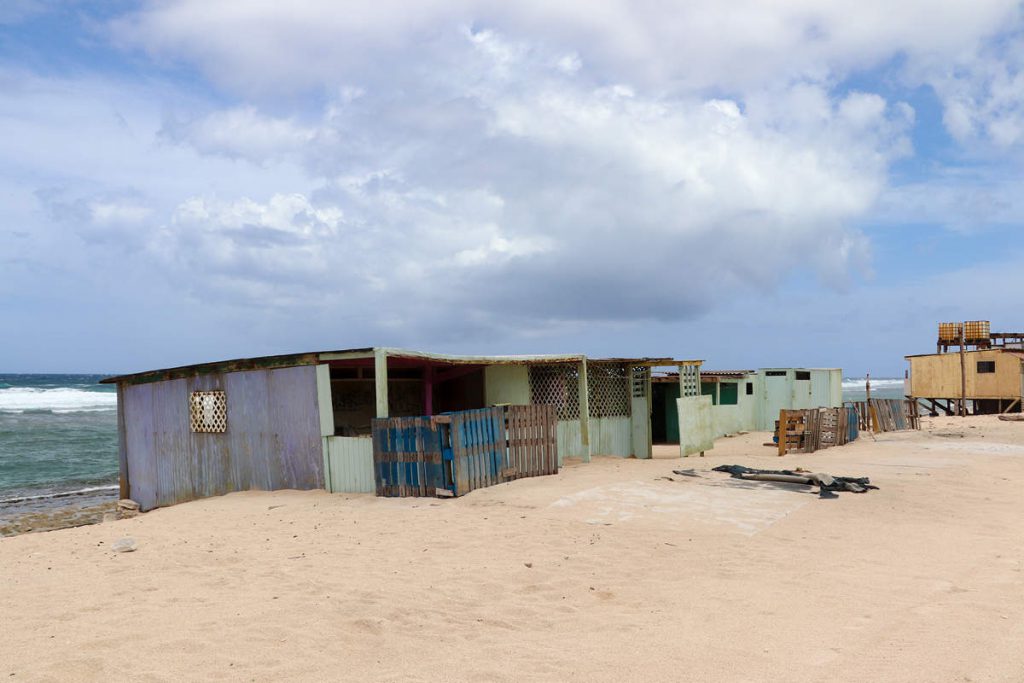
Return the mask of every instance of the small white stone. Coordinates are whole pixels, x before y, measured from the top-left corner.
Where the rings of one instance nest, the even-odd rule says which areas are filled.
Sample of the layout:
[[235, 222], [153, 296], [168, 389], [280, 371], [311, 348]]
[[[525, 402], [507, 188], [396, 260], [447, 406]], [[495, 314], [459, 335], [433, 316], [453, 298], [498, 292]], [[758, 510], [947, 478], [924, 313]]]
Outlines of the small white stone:
[[137, 542], [132, 538], [128, 537], [124, 537], [115, 542], [111, 547], [114, 552], [123, 553], [132, 552], [137, 549]]

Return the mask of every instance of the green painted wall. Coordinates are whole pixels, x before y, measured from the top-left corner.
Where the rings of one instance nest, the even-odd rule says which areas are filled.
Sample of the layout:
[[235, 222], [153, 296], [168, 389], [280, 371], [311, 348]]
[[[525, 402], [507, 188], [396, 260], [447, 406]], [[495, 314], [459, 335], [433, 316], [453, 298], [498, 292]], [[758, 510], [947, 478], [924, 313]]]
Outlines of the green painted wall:
[[680, 396], [680, 386], [678, 382], [654, 382], [652, 386], [652, 407], [651, 416], [652, 438], [655, 443], [663, 443], [674, 444], [679, 442], [679, 428], [677, 400]]
[[679, 427], [677, 399], [680, 398], [680, 385], [677, 383], [666, 383], [663, 398], [663, 408], [665, 416], [665, 437], [667, 443], [679, 443]]
[[716, 394], [716, 387], [717, 383], [713, 382], [701, 382], [701, 396], [710, 396], [712, 401], [712, 405], [717, 405]]
[[487, 405], [506, 404], [526, 405], [530, 403], [529, 367], [523, 365], [497, 365], [484, 368], [484, 383], [485, 401]]

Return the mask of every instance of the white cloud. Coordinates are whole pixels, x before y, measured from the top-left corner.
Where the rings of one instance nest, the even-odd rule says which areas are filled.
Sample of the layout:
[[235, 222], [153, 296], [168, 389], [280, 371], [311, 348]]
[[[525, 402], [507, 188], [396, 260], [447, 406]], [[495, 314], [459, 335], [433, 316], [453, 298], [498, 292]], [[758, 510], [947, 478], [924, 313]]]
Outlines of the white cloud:
[[314, 139], [315, 131], [292, 120], [263, 115], [252, 106], [245, 106], [226, 110], [215, 111], [199, 119], [185, 123], [170, 120], [164, 127], [164, 134], [176, 142], [186, 142], [202, 153], [220, 154], [232, 158], [241, 158], [260, 163], [291, 157], [296, 150]]
[[973, 145], [980, 141], [1002, 149], [1024, 144], [1024, 31], [1017, 31], [1004, 39], [983, 45], [942, 68], [933, 68], [920, 77], [935, 89], [944, 106], [944, 121], [949, 132], [960, 142], [966, 145]]
[[[944, 104], [947, 124], [967, 145], [981, 139], [1011, 149], [1020, 140], [1019, 59], [1011, 41], [992, 47], [989, 40], [1019, 27], [1017, 2], [756, 2], [576, 2], [363, 2], [220, 3], [174, 0], [148, 3], [111, 24], [110, 37], [172, 69], [168, 78], [47, 77], [0, 69], [0, 192], [38, 197], [38, 206], [7, 211], [19, 228], [0, 234], [0, 248], [36, 269], [47, 263], [108, 296], [170, 298], [214, 315], [243, 310], [282, 336], [300, 328], [403, 335], [417, 345], [474, 334], [499, 338], [586, 335], [655, 319], [668, 324], [720, 308], [736, 297], [762, 301], [788, 277], [813, 271], [836, 290], [870, 269], [871, 244], [857, 225], [942, 217], [985, 205], [984, 191], [1002, 202], [994, 222], [1018, 220], [1022, 208], [1011, 198], [1018, 173], [999, 186], [947, 176], [892, 188], [892, 165], [909, 157], [916, 112], [895, 93], [908, 84], [932, 83]], [[107, 282], [132, 282], [132, 293], [112, 293]], [[880, 79], [847, 80], [874, 69], [885, 71]], [[27, 265], [19, 276], [22, 290], [33, 288]], [[458, 322], [438, 319], [441, 311], [459, 311]], [[194, 72], [210, 80], [190, 90]]]
[[96, 225], [105, 226], [137, 225], [142, 223], [152, 215], [152, 208], [129, 202], [107, 201], [96, 201], [89, 205], [91, 221]]
[[832, 72], [873, 66], [901, 54], [913, 58], [971, 50], [982, 37], [1001, 30], [1019, 17], [1016, 0], [980, 0], [976, 2], [921, 0], [843, 0], [826, 3], [809, 0], [769, 3], [751, 0], [724, 3], [713, 0], [698, 0], [667, 4], [653, 0], [582, 1], [555, 3], [539, 0], [515, 2], [455, 0], [427, 0], [411, 5], [400, 0], [357, 0], [341, 6], [327, 0], [299, 0], [285, 4], [272, 2], [210, 3], [203, 0], [179, 0], [175, 2], [153, 2], [114, 25], [117, 39], [156, 54], [196, 62], [219, 82], [255, 90], [317, 87], [324, 82], [348, 81], [377, 71], [377, 66], [400, 53], [411, 59], [423, 59], [449, 40], [452, 27], [474, 25], [512, 35], [531, 35], [538, 44], [571, 46], [584, 63], [615, 79], [634, 81], [644, 86], [671, 83], [692, 88], [714, 87], [739, 88], [771, 81], [826, 77]]
[[[496, 309], [524, 321], [628, 320], [695, 315], [738, 291], [777, 285], [793, 268], [814, 268], [827, 283], [845, 283], [851, 267], [864, 270], [868, 245], [850, 223], [870, 209], [884, 187], [889, 163], [907, 153], [912, 111], [872, 93], [833, 94], [825, 84], [807, 82], [761, 89], [742, 98], [674, 92], [595, 77], [581, 55], [566, 68], [566, 49], [508, 37], [496, 31], [459, 30], [440, 56], [417, 66], [419, 79], [395, 77], [350, 87], [332, 86], [318, 111], [252, 103], [217, 110], [202, 102], [155, 119], [127, 106], [126, 167], [99, 177], [112, 184], [133, 177], [140, 203], [118, 213], [107, 197], [112, 187], [79, 190], [105, 223], [137, 221], [131, 233], [152, 262], [154, 274], [189, 290], [250, 305], [307, 300], [318, 291], [345, 292], [334, 304], [341, 313], [381, 306], [415, 326], [426, 323], [427, 303], [456, 306], [478, 321], [491, 321]], [[104, 111], [81, 92], [70, 106], [102, 120]]]

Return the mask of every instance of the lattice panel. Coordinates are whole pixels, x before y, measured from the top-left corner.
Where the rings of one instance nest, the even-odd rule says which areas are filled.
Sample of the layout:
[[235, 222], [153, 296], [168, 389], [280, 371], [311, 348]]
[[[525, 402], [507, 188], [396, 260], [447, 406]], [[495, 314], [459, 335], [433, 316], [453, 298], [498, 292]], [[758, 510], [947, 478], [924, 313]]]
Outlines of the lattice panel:
[[632, 368], [632, 377], [631, 381], [632, 387], [632, 398], [647, 398], [650, 384], [651, 368], [646, 366], [637, 366]]
[[191, 430], [196, 433], [226, 433], [227, 423], [226, 395], [224, 391], [193, 391], [190, 398], [190, 418]]
[[630, 389], [628, 368], [621, 364], [601, 364], [587, 363], [587, 374], [589, 411], [591, 417], [599, 418], [608, 417], [627, 417], [631, 415]]
[[534, 404], [555, 406], [557, 414], [559, 420], [575, 420], [580, 418], [579, 397], [579, 371], [576, 365], [543, 365], [530, 367], [530, 378], [531, 402]]
[[680, 367], [681, 383], [681, 395], [685, 397], [700, 396], [700, 365], [684, 365]]

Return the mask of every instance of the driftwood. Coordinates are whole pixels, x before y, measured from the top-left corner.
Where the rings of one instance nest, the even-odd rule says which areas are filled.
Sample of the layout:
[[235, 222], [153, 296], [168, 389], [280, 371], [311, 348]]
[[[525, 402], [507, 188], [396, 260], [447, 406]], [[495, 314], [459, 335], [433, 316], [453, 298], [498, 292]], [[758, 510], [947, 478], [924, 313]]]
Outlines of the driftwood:
[[726, 472], [735, 478], [751, 481], [764, 481], [799, 484], [819, 487], [819, 492], [822, 497], [831, 497], [832, 492], [845, 491], [856, 493], [863, 493], [869, 490], [879, 488], [870, 484], [869, 477], [834, 477], [825, 473], [813, 473], [800, 470], [762, 470], [736, 465], [722, 465], [712, 469], [715, 471]]

